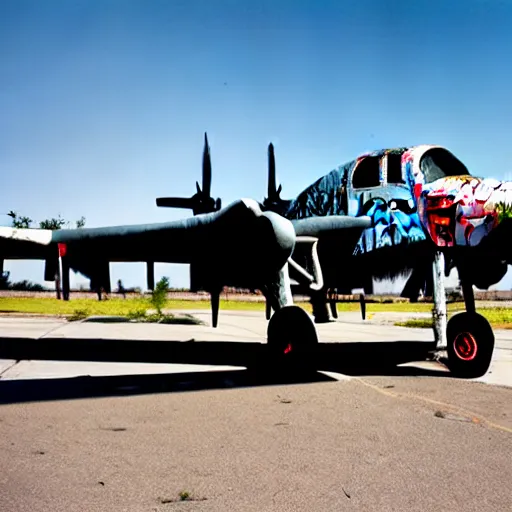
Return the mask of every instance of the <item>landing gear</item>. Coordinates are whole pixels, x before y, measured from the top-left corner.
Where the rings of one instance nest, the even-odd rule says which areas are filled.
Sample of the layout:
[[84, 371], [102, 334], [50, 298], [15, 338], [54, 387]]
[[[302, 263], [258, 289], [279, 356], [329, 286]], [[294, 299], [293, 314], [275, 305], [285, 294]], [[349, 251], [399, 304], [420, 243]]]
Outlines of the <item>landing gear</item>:
[[268, 347], [271, 355], [271, 359], [280, 366], [284, 365], [287, 367], [304, 367], [311, 363], [313, 352], [318, 344], [318, 339], [315, 327], [309, 315], [302, 308], [293, 305], [286, 306], [276, 311], [269, 321], [267, 333]]
[[[472, 282], [468, 273], [463, 265], [457, 265], [458, 270], [461, 281], [466, 311], [453, 316], [446, 325], [446, 303], [442, 268], [444, 264], [444, 255], [440, 251], [435, 254], [433, 265], [434, 303], [434, 332], [438, 351], [446, 349], [448, 356], [447, 365], [453, 375], [462, 378], [477, 378], [482, 376], [488, 371], [493, 354], [495, 339], [492, 329], [488, 321], [481, 315], [476, 312], [474, 295]], [[445, 275], [449, 274], [445, 268]]]
[[332, 317], [333, 319], [337, 319], [338, 317], [337, 304], [337, 291], [332, 289], [329, 289], [327, 295]]
[[448, 366], [451, 372], [457, 377], [470, 378], [475, 378], [483, 376], [489, 368], [493, 352], [495, 339], [492, 329], [488, 321], [482, 316], [475, 312], [465, 312], [456, 315], [449, 320], [447, 328], [447, 338]]

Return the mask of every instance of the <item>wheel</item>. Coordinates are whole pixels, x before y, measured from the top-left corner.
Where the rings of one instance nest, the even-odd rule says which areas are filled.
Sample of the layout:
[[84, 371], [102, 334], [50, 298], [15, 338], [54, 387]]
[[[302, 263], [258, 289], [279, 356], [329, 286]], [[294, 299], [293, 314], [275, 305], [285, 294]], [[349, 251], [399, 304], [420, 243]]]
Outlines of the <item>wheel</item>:
[[448, 367], [453, 374], [458, 377], [469, 378], [475, 378], [483, 376], [489, 368], [493, 352], [495, 339], [492, 329], [488, 321], [481, 314], [464, 312], [456, 315], [449, 320], [447, 328], [447, 339]]
[[318, 339], [316, 329], [313, 322], [307, 313], [301, 308], [297, 306], [287, 306], [275, 312], [269, 322], [267, 332], [267, 343], [271, 355], [272, 361], [280, 365], [305, 367], [312, 362], [312, 352], [318, 344]]

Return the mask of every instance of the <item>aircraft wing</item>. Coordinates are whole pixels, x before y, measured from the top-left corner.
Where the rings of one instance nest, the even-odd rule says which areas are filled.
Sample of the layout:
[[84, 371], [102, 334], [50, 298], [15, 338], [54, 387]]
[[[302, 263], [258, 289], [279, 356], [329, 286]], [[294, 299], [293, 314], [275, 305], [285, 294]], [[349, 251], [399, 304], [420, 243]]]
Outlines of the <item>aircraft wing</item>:
[[52, 241], [52, 231], [39, 229], [20, 229], [0, 226], [0, 259], [45, 259]]
[[211, 270], [213, 274], [224, 274], [250, 273], [257, 274], [282, 268], [293, 250], [295, 234], [291, 223], [273, 212], [263, 212], [255, 201], [242, 198], [219, 211], [172, 222], [95, 228], [67, 229], [52, 231], [48, 230], [0, 228], [0, 259], [36, 259], [57, 260], [59, 246], [70, 268], [90, 277], [103, 262], [143, 262], [147, 261], [177, 263], [201, 263]]
[[279, 270], [293, 253], [297, 237], [314, 237], [333, 236], [348, 231], [359, 233], [371, 223], [368, 217], [355, 218], [342, 216], [318, 217], [290, 221], [273, 212], [262, 210], [254, 200], [242, 199], [231, 204], [217, 212], [200, 215], [172, 222], [106, 227], [56, 230], [20, 229], [0, 227], [0, 259], [44, 259], [53, 263], [57, 262], [59, 245], [69, 267], [91, 278], [105, 262], [139, 262], [198, 263], [220, 282], [254, 284], [261, 279]]

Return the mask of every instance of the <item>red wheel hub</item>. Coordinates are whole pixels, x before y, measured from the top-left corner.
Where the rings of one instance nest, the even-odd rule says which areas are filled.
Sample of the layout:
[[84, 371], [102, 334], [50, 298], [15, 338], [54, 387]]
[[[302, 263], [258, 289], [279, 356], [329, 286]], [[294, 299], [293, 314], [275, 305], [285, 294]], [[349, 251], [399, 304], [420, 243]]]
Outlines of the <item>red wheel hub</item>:
[[472, 334], [467, 332], [462, 332], [457, 335], [453, 343], [455, 354], [461, 359], [465, 361], [471, 361], [476, 357], [478, 348], [477, 342]]

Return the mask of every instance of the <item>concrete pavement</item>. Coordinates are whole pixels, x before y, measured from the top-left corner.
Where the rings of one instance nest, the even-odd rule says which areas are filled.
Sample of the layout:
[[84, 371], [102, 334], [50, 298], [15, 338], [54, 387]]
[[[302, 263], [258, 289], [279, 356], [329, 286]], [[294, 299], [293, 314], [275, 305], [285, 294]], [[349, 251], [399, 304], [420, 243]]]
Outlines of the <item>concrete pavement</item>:
[[[239, 342], [260, 344], [265, 342], [267, 322], [261, 312], [246, 312], [222, 311], [218, 329], [209, 327], [210, 315], [206, 310], [187, 312], [205, 323], [197, 326], [124, 323], [76, 322], [70, 323], [63, 319], [4, 317], [0, 318], [0, 336], [7, 337], [66, 339], [70, 338], [115, 340], [123, 339], [185, 342], [193, 340], [197, 343], [204, 342]], [[0, 358], [0, 379], [72, 377], [82, 375], [116, 375], [142, 373], [178, 373], [182, 372], [239, 369], [245, 366], [226, 364], [170, 364], [135, 362], [98, 362], [68, 361], [64, 363], [55, 361], [7, 360]], [[321, 342], [328, 343], [422, 342], [432, 342], [432, 330], [397, 327], [384, 323], [390, 321], [389, 314], [375, 313], [370, 320], [362, 321], [358, 313], [341, 313], [337, 322], [317, 326]], [[512, 387], [512, 330], [495, 330], [496, 344], [494, 357], [489, 373], [477, 380], [488, 383]], [[432, 368], [432, 363], [418, 363], [417, 367]], [[436, 369], [445, 370], [440, 364]], [[400, 312], [400, 318], [408, 315]]]
[[186, 393], [163, 392], [145, 395], [5, 405], [0, 408], [0, 509], [12, 512], [152, 511], [189, 510], [219, 512], [228, 510], [261, 512], [300, 511], [446, 511], [483, 512], [508, 511], [512, 502], [512, 403], [509, 389], [441, 378], [430, 379], [366, 377], [346, 381], [194, 391]]
[[[61, 360], [1, 360], [0, 370], [0, 454], [0, 509], [11, 512], [140, 511], [341, 511], [509, 511], [512, 506], [512, 390], [510, 386], [512, 338], [507, 331], [496, 331], [497, 346], [491, 372], [477, 382], [454, 379], [436, 362], [411, 363], [397, 368], [365, 362], [377, 353], [374, 363], [379, 363], [379, 347], [392, 351], [395, 343], [428, 345], [432, 331], [385, 326], [374, 319], [363, 323], [354, 315], [340, 315], [339, 323], [317, 326], [325, 348], [324, 371], [284, 377], [245, 369], [245, 363], [261, 355], [266, 324], [262, 314], [221, 312], [219, 329], [201, 326], [82, 323], [70, 324], [59, 320], [0, 318], [0, 335], [6, 339], [31, 341], [30, 350], [49, 350], [57, 358], [69, 358], [86, 353], [93, 362]], [[209, 322], [208, 312], [198, 312], [197, 316]]]

